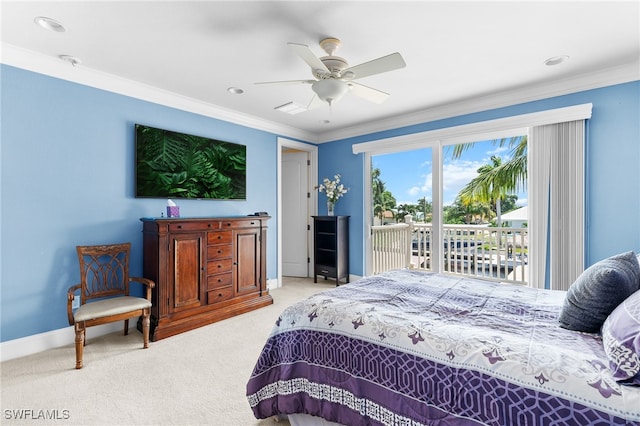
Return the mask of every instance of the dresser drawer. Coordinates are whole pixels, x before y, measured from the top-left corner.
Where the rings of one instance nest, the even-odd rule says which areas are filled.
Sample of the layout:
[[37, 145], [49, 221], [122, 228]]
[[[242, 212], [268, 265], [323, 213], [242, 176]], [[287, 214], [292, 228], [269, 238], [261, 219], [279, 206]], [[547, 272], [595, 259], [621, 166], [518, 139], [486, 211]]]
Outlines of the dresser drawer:
[[212, 290], [221, 287], [230, 286], [232, 283], [232, 274], [233, 273], [230, 272], [221, 274], [211, 275], [207, 277], [207, 290]]
[[221, 223], [221, 228], [224, 229], [238, 228], [257, 227], [261, 226], [261, 221], [256, 219], [245, 219], [247, 220], [224, 221], [224, 219]]
[[233, 297], [233, 287], [225, 287], [223, 288], [215, 289], [215, 290], [207, 292], [207, 303], [210, 304], [230, 299]]
[[192, 231], [199, 231], [212, 230], [219, 229], [220, 222], [216, 221], [204, 221], [200, 222], [185, 222], [169, 223], [169, 232]]
[[231, 257], [232, 253], [232, 244], [226, 244], [224, 245], [219, 245], [209, 246], [207, 249], [207, 258], [211, 260], [212, 259], [217, 259]]
[[232, 241], [232, 231], [218, 231], [216, 232], [211, 232], [207, 234], [207, 242], [209, 245], [216, 244], [230, 244]]
[[207, 275], [217, 274], [219, 273], [230, 272], [232, 268], [232, 259], [221, 259], [219, 260], [212, 260], [207, 262]]

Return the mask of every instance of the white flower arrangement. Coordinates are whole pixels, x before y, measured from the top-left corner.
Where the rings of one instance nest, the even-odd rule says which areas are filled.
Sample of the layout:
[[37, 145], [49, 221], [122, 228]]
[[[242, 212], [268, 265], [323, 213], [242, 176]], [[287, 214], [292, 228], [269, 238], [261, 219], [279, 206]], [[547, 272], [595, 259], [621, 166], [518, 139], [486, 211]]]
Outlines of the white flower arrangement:
[[340, 181], [340, 175], [336, 174], [333, 181], [331, 181], [327, 178], [323, 178], [323, 183], [318, 186], [318, 191], [326, 194], [328, 201], [335, 204], [338, 200], [348, 192], [348, 188], [345, 187]]

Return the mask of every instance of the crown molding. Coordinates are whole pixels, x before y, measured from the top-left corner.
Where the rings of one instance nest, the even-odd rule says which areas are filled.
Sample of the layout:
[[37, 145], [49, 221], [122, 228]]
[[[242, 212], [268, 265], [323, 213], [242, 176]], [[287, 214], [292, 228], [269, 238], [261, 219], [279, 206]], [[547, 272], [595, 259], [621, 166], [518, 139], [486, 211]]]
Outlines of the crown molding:
[[517, 89], [506, 90], [442, 105], [424, 110], [409, 113], [350, 127], [322, 133], [321, 138], [317, 143], [333, 141], [405, 127], [458, 116], [490, 110], [534, 101], [640, 80], [640, 58], [628, 64], [594, 72], [582, 74], [548, 82], [544, 82]]
[[316, 143], [319, 135], [298, 129], [219, 107], [215, 105], [184, 96], [152, 86], [106, 73], [82, 66], [78, 67], [73, 67], [57, 58], [20, 48], [6, 43], [1, 43], [0, 62], [4, 64], [49, 76], [142, 100], [182, 110], [287, 137]]
[[326, 131], [319, 134], [284, 125], [234, 111], [148, 85], [84, 67], [72, 67], [56, 58], [17, 47], [6, 43], [1, 43], [0, 62], [12, 66], [72, 82], [178, 109], [295, 139], [317, 144], [370, 134], [503, 107], [634, 81], [640, 80], [640, 57], [624, 65], [547, 82], [541, 82], [517, 89], [505, 90], [399, 115], [340, 129]]

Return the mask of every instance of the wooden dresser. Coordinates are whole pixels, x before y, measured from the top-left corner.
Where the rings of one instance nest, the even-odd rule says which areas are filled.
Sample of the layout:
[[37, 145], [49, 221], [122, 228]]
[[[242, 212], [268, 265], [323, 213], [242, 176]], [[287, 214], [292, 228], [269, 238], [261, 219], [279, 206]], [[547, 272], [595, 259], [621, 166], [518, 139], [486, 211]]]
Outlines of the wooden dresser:
[[199, 218], [143, 218], [143, 262], [144, 276], [155, 281], [156, 285], [152, 292], [151, 337], [154, 341], [256, 309], [272, 304], [273, 300], [266, 286], [266, 235], [268, 216], [245, 216], [241, 217]]

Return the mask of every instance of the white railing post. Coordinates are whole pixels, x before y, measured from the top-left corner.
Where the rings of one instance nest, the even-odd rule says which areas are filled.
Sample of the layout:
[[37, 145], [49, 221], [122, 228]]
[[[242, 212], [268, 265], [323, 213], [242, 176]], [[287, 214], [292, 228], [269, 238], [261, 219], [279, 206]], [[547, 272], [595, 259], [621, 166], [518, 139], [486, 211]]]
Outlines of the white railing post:
[[411, 261], [412, 259], [412, 240], [411, 235], [412, 237], [414, 227], [413, 224], [413, 218], [410, 214], [404, 215], [404, 221], [408, 226], [405, 233], [404, 238], [405, 243], [406, 241], [405, 248], [405, 268], [412, 268], [413, 266]]

